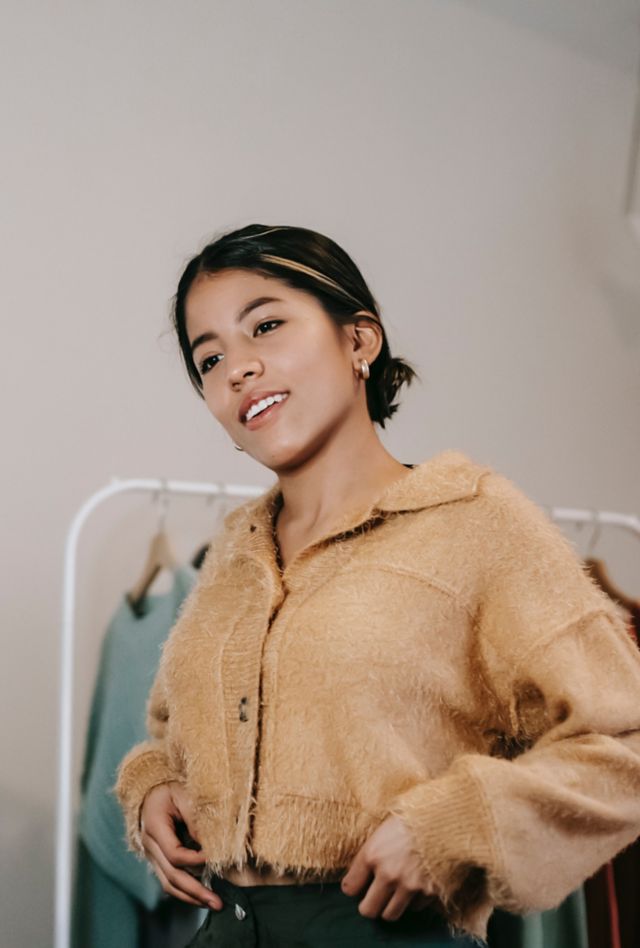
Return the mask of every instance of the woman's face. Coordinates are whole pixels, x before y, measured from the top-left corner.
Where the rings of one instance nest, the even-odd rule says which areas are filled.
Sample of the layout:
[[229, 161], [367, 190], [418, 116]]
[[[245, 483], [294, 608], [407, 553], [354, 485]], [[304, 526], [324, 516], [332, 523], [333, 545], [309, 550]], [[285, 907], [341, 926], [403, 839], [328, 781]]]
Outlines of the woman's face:
[[[372, 361], [370, 345], [358, 350], [358, 333], [353, 326], [337, 327], [315, 298], [276, 279], [244, 270], [227, 270], [197, 277], [186, 297], [186, 328], [196, 366], [200, 373], [206, 405], [231, 438], [260, 463], [275, 471], [297, 466], [325, 446], [327, 441], [360, 416], [363, 424], [371, 424], [366, 407], [364, 384], [354, 373], [360, 357]], [[247, 399], [259, 399], [272, 393], [286, 398], [247, 420]], [[364, 330], [366, 338], [371, 339], [371, 330]]]

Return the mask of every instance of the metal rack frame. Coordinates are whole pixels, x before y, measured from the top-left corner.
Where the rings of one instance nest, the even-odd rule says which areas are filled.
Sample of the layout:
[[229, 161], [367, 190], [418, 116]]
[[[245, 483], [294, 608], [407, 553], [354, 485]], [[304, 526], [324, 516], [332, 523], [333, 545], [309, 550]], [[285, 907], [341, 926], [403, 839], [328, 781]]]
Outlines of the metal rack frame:
[[640, 536], [640, 517], [615, 512], [559, 507], [542, 507], [554, 522], [568, 522], [576, 524], [591, 524], [595, 526], [608, 525], [620, 527]]

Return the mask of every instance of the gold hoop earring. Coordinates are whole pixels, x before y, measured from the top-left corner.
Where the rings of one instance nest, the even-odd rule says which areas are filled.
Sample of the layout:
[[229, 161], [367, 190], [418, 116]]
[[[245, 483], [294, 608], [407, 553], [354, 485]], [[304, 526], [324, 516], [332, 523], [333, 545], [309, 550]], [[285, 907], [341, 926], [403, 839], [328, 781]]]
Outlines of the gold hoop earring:
[[369, 379], [370, 375], [370, 369], [367, 361], [363, 359], [360, 362], [359, 373], [364, 380]]

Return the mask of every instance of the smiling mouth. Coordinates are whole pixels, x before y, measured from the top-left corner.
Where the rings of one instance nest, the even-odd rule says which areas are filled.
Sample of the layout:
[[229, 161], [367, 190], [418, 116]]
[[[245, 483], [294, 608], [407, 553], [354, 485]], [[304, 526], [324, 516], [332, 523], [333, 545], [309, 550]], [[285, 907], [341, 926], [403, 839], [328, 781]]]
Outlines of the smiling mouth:
[[243, 421], [243, 425], [250, 430], [252, 430], [260, 426], [275, 414], [282, 405], [289, 397], [288, 393], [283, 393], [285, 397], [280, 400], [273, 403], [247, 420]]

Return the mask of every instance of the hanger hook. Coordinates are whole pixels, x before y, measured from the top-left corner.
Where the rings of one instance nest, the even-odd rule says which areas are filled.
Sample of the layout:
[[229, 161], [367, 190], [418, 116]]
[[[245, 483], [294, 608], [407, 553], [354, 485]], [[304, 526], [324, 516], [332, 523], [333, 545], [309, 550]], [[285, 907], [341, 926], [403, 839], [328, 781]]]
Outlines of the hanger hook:
[[168, 480], [164, 477], [161, 481], [161, 487], [155, 492], [154, 499], [158, 503], [160, 510], [157, 529], [159, 533], [164, 531], [166, 522], [167, 514], [170, 502], [170, 493], [168, 487]]
[[217, 532], [228, 510], [231, 498], [226, 489], [225, 483], [221, 481], [216, 483], [219, 488], [219, 493], [208, 495], [206, 500], [207, 506], [214, 505], [215, 515], [214, 527]]
[[223, 482], [214, 482], [219, 489], [218, 493], [208, 493], [205, 497], [205, 502], [206, 506], [210, 506], [215, 505], [223, 498], [224, 494], [224, 486]]
[[598, 510], [594, 510], [592, 514], [594, 526], [587, 548], [585, 559], [591, 558], [598, 539], [601, 533], [602, 525]]

